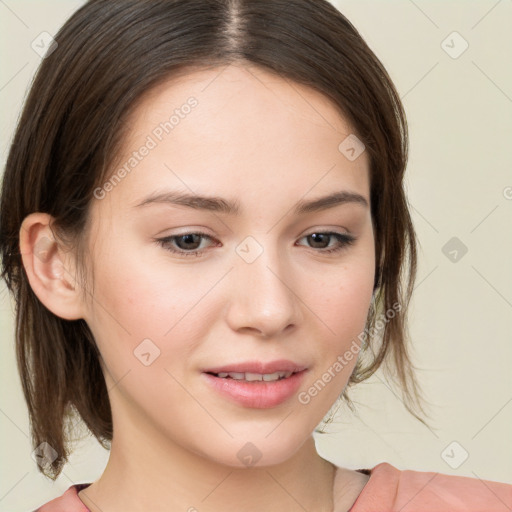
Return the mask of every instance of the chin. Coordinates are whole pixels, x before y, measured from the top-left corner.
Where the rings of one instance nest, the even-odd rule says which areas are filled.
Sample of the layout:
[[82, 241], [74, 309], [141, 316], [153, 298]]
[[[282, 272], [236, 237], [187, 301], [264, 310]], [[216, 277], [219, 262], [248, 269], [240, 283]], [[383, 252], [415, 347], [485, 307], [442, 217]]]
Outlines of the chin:
[[268, 434], [268, 429], [253, 429], [244, 435], [240, 435], [227, 439], [216, 439], [212, 436], [210, 446], [204, 446], [194, 451], [203, 457], [209, 459], [213, 462], [234, 468], [245, 469], [255, 468], [260, 469], [264, 467], [282, 464], [290, 460], [299, 450], [307, 439], [312, 436], [312, 432], [305, 432], [293, 434], [289, 432], [284, 435], [278, 433], [274, 436]]

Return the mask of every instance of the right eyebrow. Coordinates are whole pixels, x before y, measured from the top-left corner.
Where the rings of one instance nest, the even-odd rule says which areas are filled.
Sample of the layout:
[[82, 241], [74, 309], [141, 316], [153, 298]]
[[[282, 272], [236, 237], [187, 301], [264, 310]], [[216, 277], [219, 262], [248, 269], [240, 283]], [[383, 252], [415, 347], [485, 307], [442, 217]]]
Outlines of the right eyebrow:
[[152, 194], [133, 207], [138, 208], [153, 204], [166, 204], [183, 206], [195, 209], [211, 211], [233, 215], [237, 215], [240, 211], [240, 207], [238, 202], [229, 200], [214, 196], [203, 196], [175, 191], [166, 191], [158, 193]]

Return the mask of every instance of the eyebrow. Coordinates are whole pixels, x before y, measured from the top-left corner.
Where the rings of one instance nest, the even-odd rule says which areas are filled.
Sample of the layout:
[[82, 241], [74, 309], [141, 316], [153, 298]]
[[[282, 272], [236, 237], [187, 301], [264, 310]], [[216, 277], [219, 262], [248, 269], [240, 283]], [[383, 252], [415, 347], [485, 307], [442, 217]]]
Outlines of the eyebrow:
[[[193, 209], [209, 211], [231, 215], [238, 215], [242, 211], [238, 200], [229, 200], [215, 196], [204, 196], [174, 191], [166, 191], [152, 194], [133, 207], [138, 208], [154, 204], [163, 204], [176, 205], [188, 207]], [[294, 214], [299, 215], [326, 210], [339, 205], [348, 204], [358, 204], [367, 208], [369, 207], [368, 201], [360, 194], [348, 191], [339, 191], [326, 196], [307, 201], [301, 200], [294, 207]]]

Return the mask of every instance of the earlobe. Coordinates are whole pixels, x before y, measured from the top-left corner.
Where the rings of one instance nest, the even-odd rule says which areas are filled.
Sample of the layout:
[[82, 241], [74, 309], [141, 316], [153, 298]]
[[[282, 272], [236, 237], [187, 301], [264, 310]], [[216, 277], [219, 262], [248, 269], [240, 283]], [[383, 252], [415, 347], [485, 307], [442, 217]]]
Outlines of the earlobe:
[[31, 287], [39, 299], [51, 312], [60, 317], [69, 320], [83, 319], [83, 307], [79, 287], [74, 278], [74, 265], [69, 252], [65, 252], [58, 243], [53, 233], [50, 224], [53, 217], [44, 213], [32, 213], [25, 218], [20, 229], [19, 237], [21, 258]]

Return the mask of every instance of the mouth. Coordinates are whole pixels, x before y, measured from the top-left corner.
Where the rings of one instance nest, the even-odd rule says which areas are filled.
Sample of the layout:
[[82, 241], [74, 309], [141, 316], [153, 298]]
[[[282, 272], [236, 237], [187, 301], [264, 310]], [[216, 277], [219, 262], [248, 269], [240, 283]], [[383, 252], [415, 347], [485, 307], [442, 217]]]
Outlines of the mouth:
[[275, 407], [288, 400], [297, 392], [303, 381], [304, 376], [307, 371], [307, 367], [283, 360], [269, 363], [253, 362], [228, 365], [221, 367], [203, 370], [202, 374], [210, 388], [217, 392], [220, 396], [245, 407], [259, 409]]
[[213, 374], [225, 378], [229, 377], [239, 380], [248, 377], [244, 380], [265, 380], [262, 378], [272, 376], [271, 380], [276, 380], [304, 370], [306, 366], [287, 360], [282, 359], [267, 362], [257, 361], [250, 361], [228, 364], [221, 366], [204, 369], [203, 372]]
[[286, 371], [279, 372], [263, 374], [259, 373], [243, 372], [221, 372], [217, 373], [213, 372], [205, 372], [216, 377], [224, 379], [231, 379], [240, 381], [251, 382], [273, 382], [288, 378], [298, 372]]

